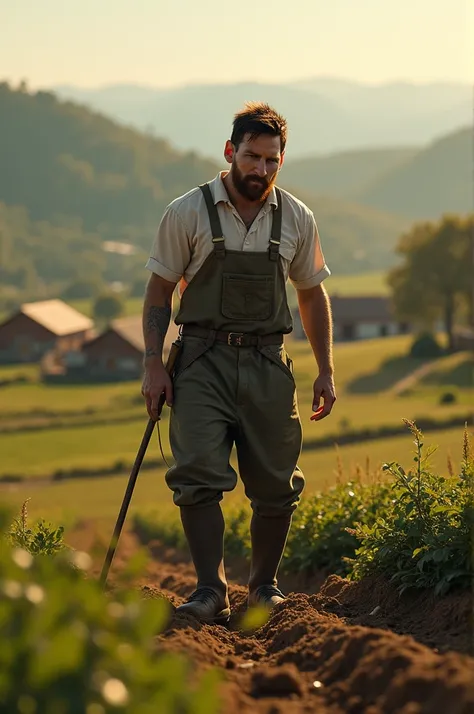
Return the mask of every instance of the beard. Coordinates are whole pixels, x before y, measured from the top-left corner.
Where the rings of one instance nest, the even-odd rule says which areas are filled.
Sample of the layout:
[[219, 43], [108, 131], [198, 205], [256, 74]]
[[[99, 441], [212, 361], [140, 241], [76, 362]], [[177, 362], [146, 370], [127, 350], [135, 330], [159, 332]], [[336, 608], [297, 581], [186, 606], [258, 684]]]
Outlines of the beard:
[[276, 174], [271, 180], [253, 175], [244, 176], [234, 161], [231, 167], [230, 172], [233, 184], [237, 191], [246, 199], [253, 202], [264, 202], [272, 190], [276, 180]]

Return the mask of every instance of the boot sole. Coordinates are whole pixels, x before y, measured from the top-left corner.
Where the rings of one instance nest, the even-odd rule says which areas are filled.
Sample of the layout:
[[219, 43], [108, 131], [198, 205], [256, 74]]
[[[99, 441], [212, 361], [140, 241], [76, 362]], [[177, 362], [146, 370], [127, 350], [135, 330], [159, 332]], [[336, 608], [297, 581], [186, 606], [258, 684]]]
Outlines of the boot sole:
[[224, 611], [215, 616], [215, 617], [208, 620], [203, 620], [206, 624], [227, 625], [230, 620], [230, 610], [228, 611]]
[[197, 619], [201, 623], [210, 625], [214, 624], [219, 625], [226, 625], [229, 623], [231, 614], [229, 609], [224, 610], [220, 612], [215, 616], [210, 618], [203, 618], [191, 612], [184, 612], [177, 608], [176, 613], [179, 614], [187, 614], [191, 615]]

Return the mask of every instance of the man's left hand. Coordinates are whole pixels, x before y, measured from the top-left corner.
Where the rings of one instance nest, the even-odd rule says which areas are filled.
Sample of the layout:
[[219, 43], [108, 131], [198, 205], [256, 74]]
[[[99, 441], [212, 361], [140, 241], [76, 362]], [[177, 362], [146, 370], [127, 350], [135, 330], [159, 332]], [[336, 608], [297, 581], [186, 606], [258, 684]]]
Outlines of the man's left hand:
[[[329, 415], [336, 400], [336, 397], [334, 381], [332, 374], [319, 374], [318, 378], [315, 380], [313, 389], [314, 393], [313, 405], [312, 408], [315, 413], [311, 417], [311, 421], [319, 421]], [[321, 398], [324, 405], [320, 406]]]

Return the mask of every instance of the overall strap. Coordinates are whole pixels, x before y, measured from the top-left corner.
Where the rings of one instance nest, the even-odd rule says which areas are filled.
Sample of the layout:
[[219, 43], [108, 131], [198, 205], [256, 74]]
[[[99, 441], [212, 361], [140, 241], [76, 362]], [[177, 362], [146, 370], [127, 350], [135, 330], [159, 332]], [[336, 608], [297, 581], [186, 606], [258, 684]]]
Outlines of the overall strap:
[[203, 194], [206, 204], [209, 217], [212, 234], [212, 240], [214, 247], [214, 252], [218, 258], [224, 258], [225, 254], [225, 239], [223, 235], [221, 224], [216, 206], [208, 183], [199, 186]]
[[279, 257], [279, 250], [281, 239], [282, 213], [282, 198], [280, 189], [275, 186], [275, 190], [277, 198], [277, 207], [274, 208], [271, 233], [269, 248], [269, 258], [273, 261], [278, 261]]

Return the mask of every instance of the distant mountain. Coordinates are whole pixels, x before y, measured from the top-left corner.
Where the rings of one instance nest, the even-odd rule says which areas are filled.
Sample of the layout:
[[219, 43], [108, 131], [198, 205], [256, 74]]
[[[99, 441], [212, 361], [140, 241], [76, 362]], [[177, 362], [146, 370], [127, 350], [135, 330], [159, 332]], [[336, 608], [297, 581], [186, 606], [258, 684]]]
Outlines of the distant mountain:
[[308, 149], [312, 152], [337, 145], [338, 137], [343, 136], [348, 126], [353, 123], [351, 115], [340, 109], [323, 96], [282, 85], [263, 85], [255, 83], [244, 83], [235, 85], [213, 85], [191, 86], [178, 89], [133, 91], [120, 87], [111, 87], [104, 90], [83, 90], [71, 88], [55, 88], [58, 95], [82, 102], [118, 120], [144, 129], [153, 127], [157, 134], [166, 138], [176, 147], [183, 150], [194, 150], [217, 159], [222, 158], [225, 141], [229, 138], [233, 116], [245, 101], [264, 99], [279, 109], [289, 119], [289, 143], [293, 155], [302, 154]]
[[382, 175], [415, 156], [418, 150], [411, 147], [402, 147], [398, 148], [354, 150], [320, 156], [307, 157], [302, 159], [290, 159], [285, 162], [282, 168], [280, 182], [303, 190], [347, 198], [351, 197], [363, 187], [378, 179]]
[[388, 170], [385, 174], [373, 180], [371, 184], [352, 194], [354, 200], [381, 210], [399, 214], [414, 219], [436, 218], [447, 212], [465, 214], [474, 211], [474, 193], [472, 164], [473, 158], [473, 129], [466, 128], [439, 139], [409, 158]]
[[456, 83], [366, 85], [329, 78], [316, 78], [285, 84], [263, 84], [246, 82], [235, 84], [185, 86], [167, 89], [119, 85], [90, 89], [62, 86], [52, 88], [60, 96], [84, 103], [120, 121], [143, 129], [152, 127], [157, 134], [170, 140], [177, 148], [193, 150], [220, 160], [225, 140], [229, 137], [232, 115], [248, 100], [263, 100], [272, 104], [288, 118], [290, 130], [287, 158], [302, 158], [310, 155], [380, 146], [386, 147], [420, 145], [469, 123], [472, 116], [472, 94], [470, 86]]

